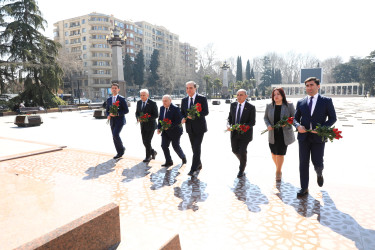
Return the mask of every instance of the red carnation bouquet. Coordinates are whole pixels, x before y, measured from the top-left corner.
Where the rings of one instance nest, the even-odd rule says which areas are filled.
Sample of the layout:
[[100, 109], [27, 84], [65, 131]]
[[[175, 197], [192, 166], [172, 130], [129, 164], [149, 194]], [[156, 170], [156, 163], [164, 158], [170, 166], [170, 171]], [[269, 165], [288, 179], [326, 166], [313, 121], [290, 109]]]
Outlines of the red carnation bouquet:
[[[109, 112], [109, 113], [114, 115], [115, 116], [119, 115], [118, 114], [120, 102], [118, 101], [117, 101], [110, 107]], [[109, 124], [110, 120], [109, 118], [107, 121], [107, 124]]]
[[161, 125], [161, 130], [166, 130], [170, 128], [172, 124], [172, 121], [170, 119], [166, 118], [165, 118], [161, 121], [159, 121]]
[[147, 113], [143, 114], [144, 113], [140, 113], [140, 117], [138, 118], [139, 122], [144, 123], [144, 122], [148, 122], [150, 117], [152, 116]]
[[[230, 131], [237, 131], [241, 134], [243, 134], [249, 130], [250, 128], [250, 126], [249, 125], [241, 124], [235, 124], [230, 127]], [[224, 131], [226, 132], [229, 130]]]
[[[285, 126], [292, 126], [294, 118], [293, 117], [289, 117], [285, 116], [280, 120], [277, 123], [271, 127], [274, 128], [281, 128]], [[265, 130], [260, 133], [263, 134], [269, 131], [268, 130], [268, 129]]]
[[201, 104], [199, 103], [197, 103], [189, 109], [187, 109], [188, 115], [189, 116], [190, 116], [192, 120], [195, 120], [198, 116], [198, 118], [200, 117], [200, 113], [202, 110]]
[[318, 136], [322, 137], [322, 141], [329, 139], [332, 143], [334, 139], [340, 140], [338, 139], [343, 138], [341, 134], [343, 132], [334, 127], [322, 126], [319, 124], [318, 123], [315, 130], [305, 130], [308, 132], [316, 131]]

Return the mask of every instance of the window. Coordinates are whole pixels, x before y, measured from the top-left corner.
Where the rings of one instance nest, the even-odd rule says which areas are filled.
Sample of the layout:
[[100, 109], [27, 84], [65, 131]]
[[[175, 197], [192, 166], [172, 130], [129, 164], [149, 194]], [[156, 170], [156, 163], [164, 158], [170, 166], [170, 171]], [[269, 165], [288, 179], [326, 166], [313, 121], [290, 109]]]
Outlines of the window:
[[87, 58], [87, 54], [83, 54], [83, 59], [86, 59]]
[[83, 50], [86, 50], [87, 48], [87, 46], [85, 45], [83, 45]]
[[86, 41], [86, 37], [84, 36], [82, 39], [82, 41]]
[[81, 23], [84, 24], [85, 24], [85, 19], [82, 19]]
[[65, 44], [69, 44], [69, 41], [67, 40], [65, 40]]
[[85, 33], [86, 32], [86, 28], [82, 28], [82, 33]]
[[65, 23], [64, 27], [65, 26], [66, 29], [68, 27], [68, 23]]
[[84, 62], [84, 67], [87, 67], [88, 66], [88, 62]]

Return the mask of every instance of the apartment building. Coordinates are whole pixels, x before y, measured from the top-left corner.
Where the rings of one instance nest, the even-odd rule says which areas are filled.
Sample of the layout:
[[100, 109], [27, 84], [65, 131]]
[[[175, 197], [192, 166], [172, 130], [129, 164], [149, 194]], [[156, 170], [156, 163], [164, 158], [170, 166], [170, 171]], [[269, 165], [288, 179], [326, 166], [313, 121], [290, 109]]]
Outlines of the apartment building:
[[180, 64], [187, 68], [180, 73], [196, 69], [196, 49], [187, 43], [180, 43], [178, 35], [171, 32], [161, 26], [153, 25], [145, 21], [139, 22], [134, 22], [120, 19], [113, 16], [95, 12], [89, 14], [60, 21], [54, 24], [54, 40], [60, 43], [67, 52], [77, 56], [83, 65], [83, 69], [74, 80], [72, 85], [66, 82], [64, 92], [73, 94], [76, 97], [81, 96], [97, 101], [103, 100], [107, 97], [112, 78], [112, 58], [110, 45], [107, 42], [107, 37], [116, 26], [127, 38], [123, 50], [123, 56], [128, 53], [133, 61], [138, 52], [143, 49], [146, 67], [148, 66], [154, 49], [160, 50], [160, 53], [177, 55], [181, 60]]

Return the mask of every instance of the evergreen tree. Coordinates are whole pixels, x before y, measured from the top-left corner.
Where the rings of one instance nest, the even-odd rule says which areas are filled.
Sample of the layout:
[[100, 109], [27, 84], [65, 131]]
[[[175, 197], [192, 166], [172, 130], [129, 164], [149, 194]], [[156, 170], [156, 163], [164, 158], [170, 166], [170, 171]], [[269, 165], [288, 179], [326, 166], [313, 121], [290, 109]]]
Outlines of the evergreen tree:
[[270, 60], [266, 55], [263, 60], [263, 70], [262, 74], [260, 87], [261, 89], [265, 89], [266, 87], [271, 86], [273, 77], [272, 69], [270, 66]]
[[250, 79], [255, 79], [255, 75], [252, 67], [251, 72], [250, 76], [251, 74]]
[[139, 90], [140, 89], [144, 82], [144, 70], [145, 68], [143, 51], [142, 49], [137, 55], [135, 60], [134, 67], [134, 83], [139, 86]]
[[157, 86], [157, 84], [159, 81], [158, 69], [160, 64], [159, 59], [159, 50], [155, 49], [154, 50], [151, 56], [150, 67], [150, 74], [148, 78], [148, 86], [153, 87]]
[[250, 66], [250, 62], [248, 59], [246, 66], [246, 71], [245, 69], [246, 73], [246, 80], [250, 80], [251, 78], [251, 71]]
[[129, 55], [130, 54], [126, 54], [125, 56], [124, 63], [124, 80], [125, 80], [127, 85], [130, 86], [134, 85], [133, 84], [134, 73], [133, 71], [134, 63]]
[[238, 56], [237, 61], [237, 68], [236, 77], [236, 81], [243, 81], [242, 64], [242, 60], [240, 56]]
[[57, 57], [59, 45], [52, 40], [48, 39], [39, 32], [40, 29], [44, 30], [46, 23], [35, 0], [21, 0], [19, 1], [13, 0], [6, 4], [2, 4], [6, 1], [1, 1], [0, 11], [1, 21], [0, 26], [4, 28], [0, 33], [0, 52], [7, 68], [7, 76], [12, 75], [15, 71], [19, 76], [19, 81], [24, 82], [24, 92], [20, 93], [19, 101], [26, 101], [26, 105], [35, 105], [47, 107], [54, 107], [62, 101], [54, 95], [62, 81], [62, 77], [63, 73], [56, 59]]
[[360, 81], [365, 84], [365, 89], [366, 91], [370, 91], [370, 95], [374, 95], [375, 93], [375, 61], [374, 63], [375, 55], [375, 51], [372, 51], [369, 56], [365, 59], [364, 58], [363, 63], [360, 70]]

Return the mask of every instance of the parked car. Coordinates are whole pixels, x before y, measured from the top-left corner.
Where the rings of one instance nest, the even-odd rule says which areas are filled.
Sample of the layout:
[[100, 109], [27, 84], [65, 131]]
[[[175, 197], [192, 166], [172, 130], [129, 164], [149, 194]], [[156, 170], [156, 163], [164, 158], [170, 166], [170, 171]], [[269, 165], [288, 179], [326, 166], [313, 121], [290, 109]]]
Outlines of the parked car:
[[93, 102], [89, 99], [85, 98], [80, 98], [80, 100], [78, 99], [74, 99], [74, 104], [79, 104], [79, 103], [83, 104], [87, 104]]

